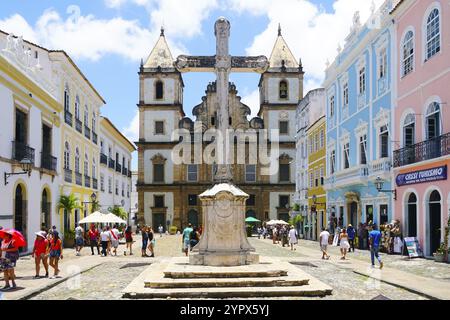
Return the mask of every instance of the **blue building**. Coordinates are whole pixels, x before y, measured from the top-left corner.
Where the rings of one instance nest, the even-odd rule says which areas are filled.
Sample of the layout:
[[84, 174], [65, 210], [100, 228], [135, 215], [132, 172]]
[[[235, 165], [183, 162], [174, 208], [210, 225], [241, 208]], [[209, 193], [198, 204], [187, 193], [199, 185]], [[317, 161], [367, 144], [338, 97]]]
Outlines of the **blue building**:
[[334, 220], [339, 225], [344, 226], [351, 224], [356, 227], [361, 223], [372, 221], [379, 225], [392, 220], [393, 194], [389, 192], [379, 192], [374, 184], [378, 177], [384, 182], [382, 190], [391, 190], [391, 181], [392, 151], [395, 147], [391, 133], [392, 106], [394, 102], [392, 65], [393, 57], [393, 26], [389, 16], [392, 5], [391, 1], [386, 1], [382, 6], [363, 26], [360, 22], [359, 16], [356, 12], [350, 33], [347, 37], [344, 49], [338, 49], [339, 54], [333, 63], [327, 67], [324, 85], [327, 97], [327, 177], [325, 181], [325, 189], [327, 193], [327, 215], [328, 221]]

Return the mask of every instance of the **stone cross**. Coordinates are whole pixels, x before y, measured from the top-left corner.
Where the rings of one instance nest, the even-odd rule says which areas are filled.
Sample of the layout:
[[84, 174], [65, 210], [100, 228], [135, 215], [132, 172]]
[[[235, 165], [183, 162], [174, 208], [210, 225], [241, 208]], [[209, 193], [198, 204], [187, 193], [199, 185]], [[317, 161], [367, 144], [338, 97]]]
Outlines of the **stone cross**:
[[231, 72], [248, 72], [263, 73], [268, 69], [269, 65], [267, 57], [263, 56], [252, 57], [240, 56], [230, 56], [229, 51], [230, 22], [222, 17], [215, 22], [216, 50], [216, 56], [188, 56], [182, 55], [178, 57], [175, 65], [179, 72], [215, 72], [217, 80], [216, 79], [218, 109], [218, 117], [217, 121], [219, 131], [224, 141], [221, 147], [224, 163], [219, 163], [215, 175], [215, 181], [227, 183], [232, 181], [232, 175], [230, 165], [232, 163], [230, 149], [230, 142], [225, 138], [229, 127], [229, 106], [228, 102], [229, 84], [229, 77]]

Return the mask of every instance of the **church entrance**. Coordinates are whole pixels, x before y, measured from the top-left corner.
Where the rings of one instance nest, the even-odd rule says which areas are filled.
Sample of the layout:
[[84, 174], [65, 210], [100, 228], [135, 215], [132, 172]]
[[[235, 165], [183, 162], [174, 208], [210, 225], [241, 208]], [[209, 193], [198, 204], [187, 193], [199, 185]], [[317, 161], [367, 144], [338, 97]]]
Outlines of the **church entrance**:
[[193, 227], [199, 227], [199, 216], [197, 211], [193, 209], [190, 209], [188, 213], [188, 223], [191, 223]]
[[164, 232], [166, 231], [165, 222], [165, 214], [163, 213], [153, 213], [152, 220], [152, 227], [154, 231], [155, 232], [161, 224], [164, 228]]
[[349, 211], [347, 224], [352, 224], [352, 226], [357, 226], [357, 216], [358, 206], [357, 202], [354, 201], [349, 204]]

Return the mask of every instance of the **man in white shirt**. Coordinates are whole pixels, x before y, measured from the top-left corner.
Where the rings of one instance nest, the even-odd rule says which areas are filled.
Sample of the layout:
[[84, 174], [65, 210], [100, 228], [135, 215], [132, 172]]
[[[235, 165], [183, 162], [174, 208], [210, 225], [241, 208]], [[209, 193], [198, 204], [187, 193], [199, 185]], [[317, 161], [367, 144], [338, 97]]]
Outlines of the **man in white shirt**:
[[103, 230], [100, 235], [101, 239], [102, 249], [102, 256], [107, 256], [108, 243], [109, 243], [111, 236], [110, 232], [109, 231], [108, 232], [106, 227], [104, 227]]
[[76, 251], [76, 255], [79, 256], [82, 254], [80, 252], [83, 247], [84, 243], [84, 231], [80, 224], [77, 224], [77, 226], [75, 229], [75, 237]]
[[111, 232], [111, 243], [113, 250], [115, 256], [117, 256], [117, 249], [119, 245], [119, 237], [120, 233], [118, 229], [117, 230], [118, 226], [116, 225], [115, 225], [110, 232]]
[[327, 253], [327, 248], [330, 235], [330, 233], [324, 228], [322, 228], [322, 232], [320, 234], [320, 238], [319, 240], [320, 246], [322, 253], [322, 259], [324, 259], [328, 260], [330, 257]]

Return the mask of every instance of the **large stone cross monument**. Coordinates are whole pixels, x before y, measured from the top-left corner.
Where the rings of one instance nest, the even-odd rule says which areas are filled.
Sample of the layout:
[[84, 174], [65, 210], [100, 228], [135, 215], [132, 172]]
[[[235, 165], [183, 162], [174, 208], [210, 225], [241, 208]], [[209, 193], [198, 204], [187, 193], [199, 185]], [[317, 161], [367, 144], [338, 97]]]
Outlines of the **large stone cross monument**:
[[177, 69], [181, 72], [212, 72], [216, 73], [218, 130], [219, 138], [216, 153], [218, 159], [217, 170], [215, 174], [216, 185], [199, 196], [203, 206], [203, 220], [204, 232], [200, 241], [194, 249], [194, 253], [190, 257], [190, 264], [217, 266], [235, 266], [255, 263], [259, 263], [259, 256], [254, 253], [254, 249], [248, 242], [245, 230], [245, 200], [249, 198], [247, 194], [232, 184], [232, 177], [231, 166], [232, 162], [230, 140], [225, 138], [229, 127], [229, 106], [228, 102], [229, 84], [229, 76], [231, 72], [250, 72], [263, 73], [268, 69], [269, 65], [268, 59], [264, 56], [252, 57], [230, 56], [229, 51], [230, 23], [224, 18], [220, 18], [215, 22], [216, 56], [178, 56], [176, 63]]

